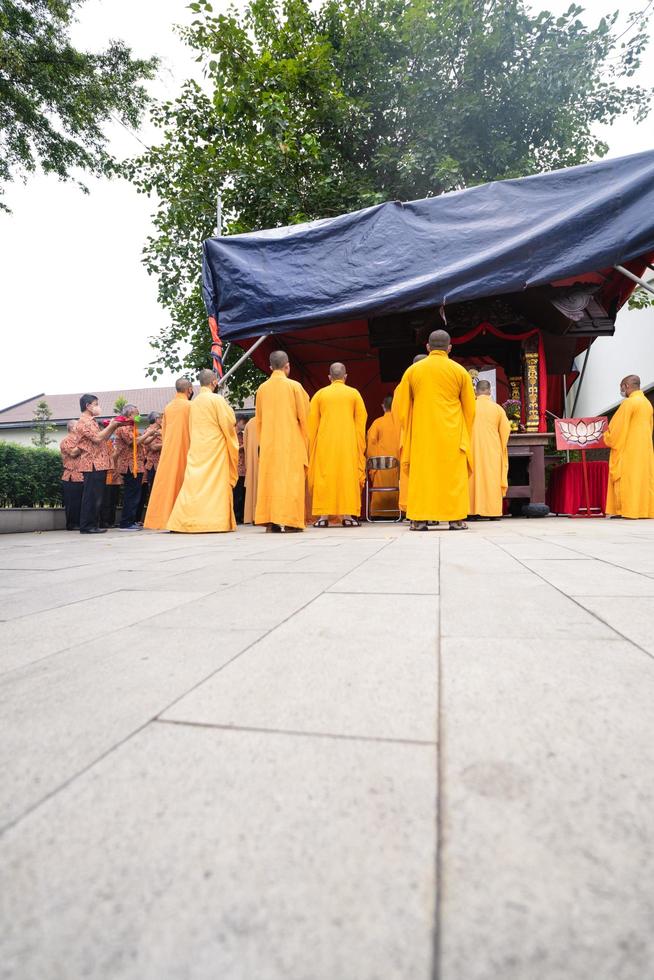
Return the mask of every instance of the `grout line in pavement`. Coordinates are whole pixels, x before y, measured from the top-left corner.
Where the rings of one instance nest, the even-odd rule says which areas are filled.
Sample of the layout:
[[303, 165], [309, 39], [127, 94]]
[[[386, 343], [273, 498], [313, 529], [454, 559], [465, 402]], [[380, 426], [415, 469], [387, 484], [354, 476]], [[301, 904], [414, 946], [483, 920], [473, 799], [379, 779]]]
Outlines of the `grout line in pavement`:
[[[526, 570], [554, 589], [561, 595], [568, 599], [595, 619], [610, 629], [616, 635], [650, 659], [654, 660], [654, 655], [632, 639], [623, 633], [597, 613], [583, 605], [581, 602], [577, 601], [579, 597], [572, 596], [565, 592], [560, 588], [547, 580], [542, 574], [531, 568], [518, 558], [514, 559]], [[602, 596], [588, 596], [588, 598], [598, 598], [602, 599], [611, 598], [626, 598], [623, 596], [616, 597]], [[506, 554], [511, 554], [500, 545], [494, 542], [498, 548]], [[626, 597], [629, 598], [651, 598], [651, 596]]]
[[[436, 655], [437, 665], [437, 695], [436, 740], [437, 744], [435, 781], [436, 799], [435, 884], [436, 888], [433, 939], [433, 957], [432, 976], [433, 980], [439, 980], [441, 972], [442, 924], [442, 904], [441, 900], [443, 876], [443, 855], [444, 801], [443, 797], [444, 777], [444, 753], [443, 694], [442, 690], [443, 676], [441, 651], [442, 599], [438, 602], [437, 619]], [[442, 545], [439, 539], [437, 555], [437, 583], [439, 595], [441, 591], [442, 557]]]
[[[522, 532], [520, 532], [525, 539], [531, 541], [537, 541], [544, 544], [565, 549], [579, 556], [579, 560], [597, 561], [610, 567], [615, 568], [645, 577], [652, 577], [647, 573], [638, 571], [608, 560], [604, 558], [600, 558], [586, 553], [568, 545], [554, 544], [545, 537], [534, 535], [527, 535]], [[573, 559], [550, 559], [528, 558], [524, 561], [571, 560]], [[511, 553], [502, 548], [508, 554], [514, 557]]]
[[[325, 593], [324, 589], [298, 609], [296, 609], [281, 621], [257, 637], [237, 654], [158, 711], [152, 716], [90, 762], [14, 817], [6, 824], [0, 827], [0, 838], [9, 830], [49, 800], [68, 787], [79, 777], [84, 775], [100, 762], [127, 743], [130, 739], [140, 733], [155, 721], [161, 721], [160, 716], [197, 688], [209, 680], [298, 613], [305, 609]], [[378, 548], [372, 555], [368, 555], [346, 573], [342, 577], [359, 567], [390, 544], [388, 540]], [[152, 616], [134, 623], [124, 625], [101, 636], [110, 635], [128, 626], [141, 625], [156, 617], [157, 613]], [[37, 663], [52, 656], [83, 645], [89, 640], [85, 640], [33, 662]], [[181, 602], [171, 608], [186, 604]], [[12, 671], [21, 668], [15, 667]]]
[[281, 735], [288, 736], [364, 742], [401, 744], [423, 746], [435, 746], [437, 742], [428, 740], [377, 736], [355, 735], [338, 733], [263, 727], [244, 725], [236, 725], [163, 718], [158, 717], [153, 720], [154, 724], [169, 725], [183, 727], [190, 727], [220, 731], [227, 731]]

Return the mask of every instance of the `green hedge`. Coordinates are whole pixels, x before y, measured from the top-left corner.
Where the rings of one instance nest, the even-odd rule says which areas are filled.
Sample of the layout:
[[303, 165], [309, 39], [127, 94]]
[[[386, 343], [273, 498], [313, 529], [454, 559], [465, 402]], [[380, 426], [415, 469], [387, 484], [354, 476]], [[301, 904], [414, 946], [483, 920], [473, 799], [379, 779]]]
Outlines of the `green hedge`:
[[27, 447], [7, 442], [0, 442], [0, 507], [29, 507], [62, 506], [61, 491], [62, 462], [60, 452], [46, 448]]

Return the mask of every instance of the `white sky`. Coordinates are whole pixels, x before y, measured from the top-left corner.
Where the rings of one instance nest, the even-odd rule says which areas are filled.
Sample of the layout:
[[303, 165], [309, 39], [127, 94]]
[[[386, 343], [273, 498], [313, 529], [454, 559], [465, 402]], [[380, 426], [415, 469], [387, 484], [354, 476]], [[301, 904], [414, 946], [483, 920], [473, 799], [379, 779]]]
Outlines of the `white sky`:
[[[155, 280], [149, 278], [140, 261], [142, 247], [148, 233], [153, 202], [137, 194], [126, 182], [89, 179], [90, 195], [83, 195], [76, 187], [39, 174], [24, 185], [10, 184], [5, 198], [14, 214], [0, 217], [0, 335], [3, 341], [0, 362], [0, 408], [37, 394], [138, 387], [148, 384], [144, 368], [153, 356], [147, 339], [166, 323], [166, 313], [157, 305]], [[109, 38], [123, 39], [140, 56], [159, 55], [163, 66], [151, 90], [157, 98], [175, 97], [182, 80], [199, 72], [193, 57], [173, 31], [173, 25], [190, 19], [185, 0], [91, 0], [82, 7], [73, 42], [86, 49], [101, 49]], [[600, 134], [609, 144], [611, 157], [653, 148], [654, 115], [639, 127], [626, 118]], [[140, 151], [136, 139], [117, 125], [110, 130], [112, 150], [120, 157]], [[592, 22], [617, 6], [617, 0], [590, 0], [586, 5]], [[642, 85], [654, 87], [654, 58], [650, 57], [637, 78]], [[571, 0], [544, 0], [533, 7], [560, 13], [568, 8]], [[154, 131], [146, 126], [139, 134], [146, 144], [154, 138]], [[168, 384], [173, 379], [165, 374], [159, 383]]]

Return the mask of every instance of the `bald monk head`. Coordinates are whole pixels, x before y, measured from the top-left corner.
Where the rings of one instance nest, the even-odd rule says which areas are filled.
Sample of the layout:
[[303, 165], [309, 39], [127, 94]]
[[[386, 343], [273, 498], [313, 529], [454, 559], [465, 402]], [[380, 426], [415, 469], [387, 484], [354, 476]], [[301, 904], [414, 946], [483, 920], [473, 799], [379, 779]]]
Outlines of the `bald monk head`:
[[417, 354], [413, 359], [412, 364], [415, 364], [424, 359], [426, 359], [427, 355], [422, 353], [421, 354]]
[[290, 364], [288, 356], [285, 351], [275, 351], [271, 353], [269, 362], [271, 371], [282, 370], [287, 376], [290, 372]]
[[386, 413], [390, 412], [392, 405], [393, 399], [393, 395], [388, 395], [384, 397], [382, 404], [382, 410]]
[[192, 387], [191, 383], [188, 378], [182, 377], [177, 379], [175, 383], [175, 388], [178, 393], [187, 393], [188, 389]]
[[476, 396], [483, 395], [491, 395], [491, 385], [489, 381], [481, 379], [477, 382], [476, 391]]
[[208, 387], [215, 391], [218, 381], [217, 375], [215, 373], [212, 369], [201, 369], [198, 374], [198, 380], [201, 387]]
[[632, 392], [640, 390], [641, 381], [639, 376], [635, 375], [629, 375], [622, 379], [620, 386], [620, 392], [623, 397], [628, 397]]
[[451, 339], [449, 334], [446, 331], [438, 329], [430, 333], [427, 345], [427, 351], [444, 351], [449, 352], [451, 349]]
[[345, 381], [347, 376], [345, 365], [339, 362], [335, 362], [330, 367], [329, 374], [329, 378], [331, 381], [336, 380], [341, 380]]

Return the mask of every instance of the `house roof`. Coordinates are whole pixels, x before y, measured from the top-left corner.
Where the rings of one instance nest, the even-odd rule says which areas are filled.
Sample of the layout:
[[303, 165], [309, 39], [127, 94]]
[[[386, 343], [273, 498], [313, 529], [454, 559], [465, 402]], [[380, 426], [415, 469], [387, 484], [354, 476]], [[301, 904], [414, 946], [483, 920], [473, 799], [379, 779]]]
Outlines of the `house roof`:
[[[52, 412], [52, 422], [66, 422], [71, 419], [77, 419], [80, 415], [79, 400], [84, 391], [66, 394], [54, 394], [40, 393], [24, 401], [0, 410], [0, 429], [32, 423], [37, 405], [42, 401], [46, 401]], [[115, 415], [113, 409], [116, 399], [122, 396], [130, 403], [137, 406], [141, 415], [145, 416], [152, 412], [162, 412], [165, 406], [175, 395], [175, 388], [150, 386], [136, 389], [121, 389], [105, 391], [93, 391], [98, 397], [103, 418]], [[245, 410], [252, 406], [246, 402]], [[195, 393], [199, 390], [198, 386], [194, 386]]]

